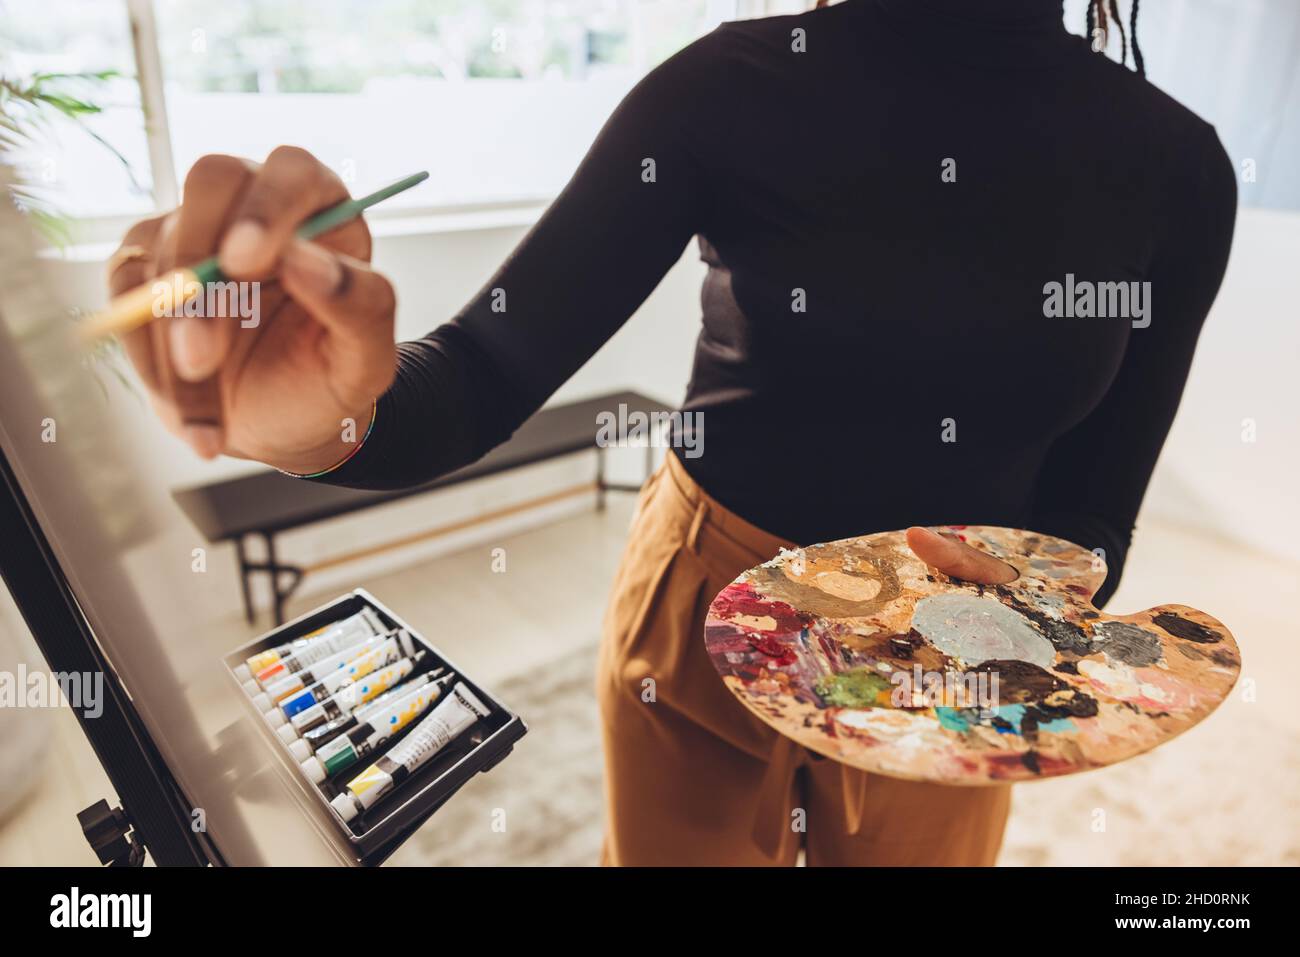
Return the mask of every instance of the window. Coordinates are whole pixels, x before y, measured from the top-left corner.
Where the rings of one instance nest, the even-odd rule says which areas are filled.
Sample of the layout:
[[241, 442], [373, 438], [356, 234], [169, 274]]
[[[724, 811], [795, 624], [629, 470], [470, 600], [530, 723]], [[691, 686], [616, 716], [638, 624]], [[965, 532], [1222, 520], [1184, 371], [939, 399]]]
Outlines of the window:
[[[18, 126], [27, 134], [18, 143], [13, 158], [24, 181], [66, 215], [82, 217], [145, 213], [153, 207], [152, 180], [127, 14], [122, 3], [79, 0], [42, 0], [38, 3], [0, 0], [0, 78], [17, 90], [30, 90], [40, 74], [117, 73], [104, 79], [57, 77], [42, 83], [48, 92], [70, 95], [100, 107], [102, 112], [73, 122], [48, 106], [36, 108], [6, 100]], [[122, 165], [94, 136], [113, 146], [130, 166]]]
[[106, 180], [104, 153], [74, 139], [59, 137], [61, 208], [82, 217], [147, 210], [150, 154], [145, 142], [127, 15], [147, 21], [161, 71], [166, 117], [157, 134], [165, 137], [172, 166], [158, 181], [176, 183], [199, 155], [219, 151], [260, 159], [281, 142], [306, 147], [335, 169], [357, 194], [422, 168], [432, 173], [429, 183], [386, 204], [385, 211], [545, 200], [559, 191], [608, 114], [637, 79], [675, 51], [737, 13], [735, 0], [279, 0], [275, 4], [245, 0], [60, 0], [35, 4], [0, 0], [5, 22], [0, 35], [5, 47], [22, 51], [2, 66], [5, 75], [33, 70], [119, 70], [124, 76], [94, 89], [96, 100], [113, 106], [95, 119], [94, 129], [131, 159], [137, 183], [122, 175]]
[[[259, 158], [280, 142], [303, 145], [336, 169], [356, 193], [419, 169], [431, 170], [430, 182], [393, 200], [381, 213], [544, 200], [557, 192], [616, 103], [643, 73], [724, 19], [806, 10], [813, 0], [276, 0], [0, 0], [0, 77], [20, 82], [36, 73], [117, 72], [110, 79], [57, 81], [103, 109], [79, 123], [58, 120], [17, 154], [27, 180], [55, 196], [62, 212], [80, 218], [131, 217], [174, 198], [175, 184], [199, 155], [216, 150]], [[1241, 198], [1245, 204], [1300, 209], [1300, 172], [1282, 161], [1300, 147], [1300, 116], [1284, 108], [1300, 85], [1300, 5], [1293, 0], [1170, 0], [1143, 6], [1138, 26], [1151, 80], [1215, 124], [1241, 174]], [[1084, 0], [1066, 0], [1066, 24], [1082, 33]], [[140, 86], [154, 106], [150, 134], [144, 132]], [[112, 145], [130, 165], [111, 159], [95, 136]], [[132, 20], [142, 41], [139, 52], [132, 49]]]

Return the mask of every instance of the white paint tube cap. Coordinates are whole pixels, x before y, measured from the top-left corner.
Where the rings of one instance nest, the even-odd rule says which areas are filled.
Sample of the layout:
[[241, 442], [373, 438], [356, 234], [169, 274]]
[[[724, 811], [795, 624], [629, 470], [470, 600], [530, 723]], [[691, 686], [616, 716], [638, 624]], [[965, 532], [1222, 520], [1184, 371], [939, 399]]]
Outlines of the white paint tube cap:
[[278, 708], [264, 712], [263, 716], [272, 729], [277, 729], [288, 721], [287, 720], [282, 710]]
[[251, 671], [246, 663], [241, 663], [232, 670], [236, 679], [242, 684], [252, 679]]
[[251, 678], [242, 682], [242, 686], [246, 694], [252, 697], [262, 692], [262, 686], [255, 680]]
[[349, 822], [356, 816], [357, 810], [356, 805], [352, 798], [345, 792], [338, 795], [331, 801], [331, 805], [345, 822]]
[[322, 763], [313, 755], [300, 762], [300, 767], [304, 775], [314, 784], [319, 784], [323, 782], [327, 776], [326, 771]]
[[308, 761], [308, 759], [317, 760], [313, 757], [313, 753], [307, 742], [301, 739], [296, 739], [289, 743], [288, 749], [295, 759], [300, 763]]
[[294, 743], [299, 739], [298, 728], [291, 723], [285, 723], [276, 729], [277, 736], [287, 745]]
[[269, 710], [273, 707], [274, 703], [270, 697], [265, 692], [255, 693], [253, 700], [254, 706], [260, 711], [265, 712]]

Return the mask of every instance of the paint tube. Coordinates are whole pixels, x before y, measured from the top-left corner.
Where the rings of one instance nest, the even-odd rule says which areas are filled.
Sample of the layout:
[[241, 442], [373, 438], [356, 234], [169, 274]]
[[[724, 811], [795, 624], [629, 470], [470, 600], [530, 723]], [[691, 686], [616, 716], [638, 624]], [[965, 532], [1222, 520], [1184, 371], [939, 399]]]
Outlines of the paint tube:
[[349, 781], [346, 787], [330, 802], [344, 822], [349, 822], [358, 814], [370, 808], [391, 789], [400, 784], [446, 745], [490, 712], [465, 684], [458, 682], [450, 694], [399, 743], [360, 774]]
[[335, 653], [298, 672], [267, 683], [260, 692], [252, 696], [254, 703], [260, 711], [268, 710], [272, 705], [322, 680], [336, 669], [367, 654], [386, 642], [392, 641], [398, 634], [394, 633], [378, 638], [370, 638]]
[[[415, 663], [425, 652], [421, 652], [413, 658], [403, 658], [343, 687], [334, 694], [308, 707], [298, 714], [322, 715], [328, 720], [350, 713], [361, 705], [370, 701], [382, 693], [394, 687], [412, 673]], [[264, 718], [274, 730], [290, 720], [283, 707], [276, 707], [264, 713]]]
[[[368, 638], [385, 635], [390, 632], [368, 608], [357, 617], [367, 626], [352, 626], [335, 633], [331, 630], [330, 640], [313, 642], [255, 673], [251, 683], [264, 687], [299, 671], [337, 652]], [[247, 681], [244, 687], [250, 687]]]
[[306, 673], [332, 667], [346, 654], [355, 651], [368, 643], [392, 636], [397, 630], [380, 632], [374, 635], [359, 631], [349, 633], [348, 637], [340, 646], [331, 652], [328, 645], [311, 646], [298, 653], [287, 656], [276, 664], [265, 669], [244, 685], [245, 690], [254, 698], [264, 692], [275, 698], [283, 696], [282, 689], [291, 688], [296, 680], [301, 685], [313, 683], [317, 678], [304, 681], [302, 676]]
[[[319, 657], [324, 657], [346, 646], [358, 637], [371, 637], [383, 634], [386, 630], [375, 611], [368, 607], [363, 607], [361, 611], [349, 617], [323, 627], [290, 642], [258, 653], [233, 669], [237, 680], [245, 685], [257, 675], [274, 668], [290, 655], [297, 656], [319, 652]], [[312, 660], [304, 660], [308, 665]]]
[[374, 712], [390, 704], [395, 700], [439, 677], [446, 669], [439, 667], [414, 676], [344, 715], [328, 720], [316, 709], [309, 709], [296, 715], [287, 723], [276, 728], [277, 735], [287, 746], [310, 734], [316, 747], [368, 718]]
[[329, 673], [321, 680], [274, 703], [268, 710], [280, 710], [287, 719], [328, 699], [346, 687], [352, 686], [377, 670], [411, 656], [408, 652], [415, 649], [408, 636], [406, 643], [393, 639], [388, 639], [375, 648]]
[[354, 764], [371, 753], [374, 749], [417, 719], [442, 696], [443, 690], [455, 677], [454, 672], [425, 687], [406, 694], [377, 712], [373, 712], [351, 729], [323, 743], [314, 750], [310, 738], [299, 739], [290, 745], [289, 750], [300, 763], [303, 773], [315, 784], [321, 783], [328, 777]]
[[[304, 692], [316, 690], [318, 685], [324, 689], [323, 697], [330, 695], [345, 683], [401, 658], [411, 656], [416, 649], [409, 632], [400, 629], [385, 637], [369, 639], [326, 657], [297, 673], [269, 683], [264, 691], [254, 696], [253, 701], [258, 710], [264, 712], [276, 705], [286, 706], [287, 701], [301, 697]], [[310, 706], [315, 701], [309, 700], [296, 710]], [[290, 716], [296, 711], [286, 709], [286, 713]]]

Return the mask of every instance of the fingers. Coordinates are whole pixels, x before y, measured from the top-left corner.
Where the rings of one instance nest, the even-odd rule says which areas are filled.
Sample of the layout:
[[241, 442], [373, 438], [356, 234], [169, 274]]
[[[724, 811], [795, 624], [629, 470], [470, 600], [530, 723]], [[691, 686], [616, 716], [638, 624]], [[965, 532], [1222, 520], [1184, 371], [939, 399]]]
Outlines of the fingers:
[[220, 248], [220, 264], [223, 272], [234, 279], [253, 279], [269, 275], [274, 269], [297, 227], [314, 213], [347, 198], [347, 190], [335, 174], [308, 152], [296, 147], [280, 146], [270, 154], [232, 217], [232, 224]]
[[370, 269], [366, 263], [332, 251], [318, 244], [294, 239], [285, 252], [280, 278], [288, 294], [329, 332], [322, 347], [330, 350], [329, 360], [336, 375], [337, 388], [347, 393], [336, 397], [349, 406], [372, 399], [386, 389], [392, 380], [395, 354], [394, 337], [395, 295], [391, 285], [384, 276]]
[[1004, 584], [1015, 580], [1020, 576], [1015, 568], [1007, 563], [958, 541], [944, 537], [928, 529], [914, 526], [906, 530], [907, 544], [920, 560], [953, 578], [980, 584]]
[[[207, 258], [215, 251], [233, 216], [235, 207], [255, 177], [254, 165], [237, 157], [213, 154], [201, 157], [191, 169], [185, 181], [183, 203], [179, 210], [174, 241], [169, 251], [171, 260], [163, 263], [165, 269], [189, 266]], [[167, 322], [168, 351], [177, 377], [186, 382], [197, 383], [209, 378], [219, 369], [229, 351], [233, 333], [233, 325], [229, 316], [195, 316], [179, 315]]]
[[[135, 223], [126, 233], [120, 246], [108, 262], [107, 279], [110, 296], [116, 297], [149, 281], [157, 272], [158, 249], [166, 215], [161, 215]], [[154, 353], [147, 330], [137, 328], [121, 337], [123, 349], [147, 387], [153, 391], [159, 386]]]
[[[221, 453], [225, 440], [220, 383], [216, 374], [229, 352], [235, 327], [230, 316], [201, 315], [208, 296], [204, 289], [198, 315], [188, 315], [189, 309], [154, 323], [149, 328], [162, 397], [175, 407], [180, 434], [202, 458], [211, 458]], [[197, 160], [185, 179], [182, 205], [177, 211], [168, 241], [163, 244], [159, 267], [165, 280], [177, 269], [192, 265], [212, 255], [228, 226], [233, 212], [255, 175], [255, 166], [238, 157], [213, 154]], [[171, 304], [179, 308], [184, 304], [179, 296]]]
[[157, 258], [157, 243], [166, 214], [142, 220], [133, 224], [124, 236], [122, 242], [108, 262], [108, 282], [110, 296], [116, 296], [141, 284], [153, 274]]
[[[174, 273], [217, 253], [223, 273], [239, 284], [241, 308], [244, 283], [260, 282], [260, 312], [269, 322], [234, 323], [233, 316], [204, 315], [191, 301], [188, 308], [122, 337], [125, 350], [149, 386], [164, 420], [206, 458], [220, 453], [226, 444], [221, 379], [226, 368], [238, 368], [276, 324], [269, 321], [286, 301], [287, 285], [270, 280], [300, 225], [313, 214], [347, 198], [347, 190], [333, 172], [300, 148], [280, 147], [260, 166], [232, 156], [203, 156], [187, 175], [182, 205], [174, 213], [135, 225], [113, 261], [109, 285], [115, 295], [151, 281], [170, 280]], [[354, 406], [358, 395], [370, 401], [390, 384], [395, 364], [393, 337], [394, 296], [388, 282], [365, 266], [371, 250], [369, 230], [359, 217], [319, 237], [317, 245], [296, 251], [292, 282], [301, 307], [320, 323], [314, 333], [299, 322], [284, 323], [274, 345], [279, 350], [326, 349], [340, 400]], [[228, 291], [204, 289], [205, 303], [228, 300]]]

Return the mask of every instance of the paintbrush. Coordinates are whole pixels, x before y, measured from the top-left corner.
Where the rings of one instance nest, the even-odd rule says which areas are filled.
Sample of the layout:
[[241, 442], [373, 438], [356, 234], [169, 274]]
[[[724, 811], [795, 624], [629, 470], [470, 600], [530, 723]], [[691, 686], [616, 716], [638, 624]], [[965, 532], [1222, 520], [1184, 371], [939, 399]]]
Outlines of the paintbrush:
[[[154, 305], [158, 298], [155, 287], [159, 280], [155, 279], [113, 298], [107, 309], [88, 320], [79, 331], [85, 341], [92, 342], [108, 336], [123, 334], [147, 324], [155, 318]], [[361, 198], [344, 200], [307, 220], [295, 233], [298, 238], [310, 240], [360, 215], [364, 210], [412, 187], [428, 178], [428, 171], [420, 171]], [[167, 280], [170, 287], [184, 290], [184, 301], [172, 305], [174, 311], [203, 292], [209, 283], [222, 282], [227, 279], [219, 268], [217, 257], [213, 256], [195, 265], [178, 270]]]

